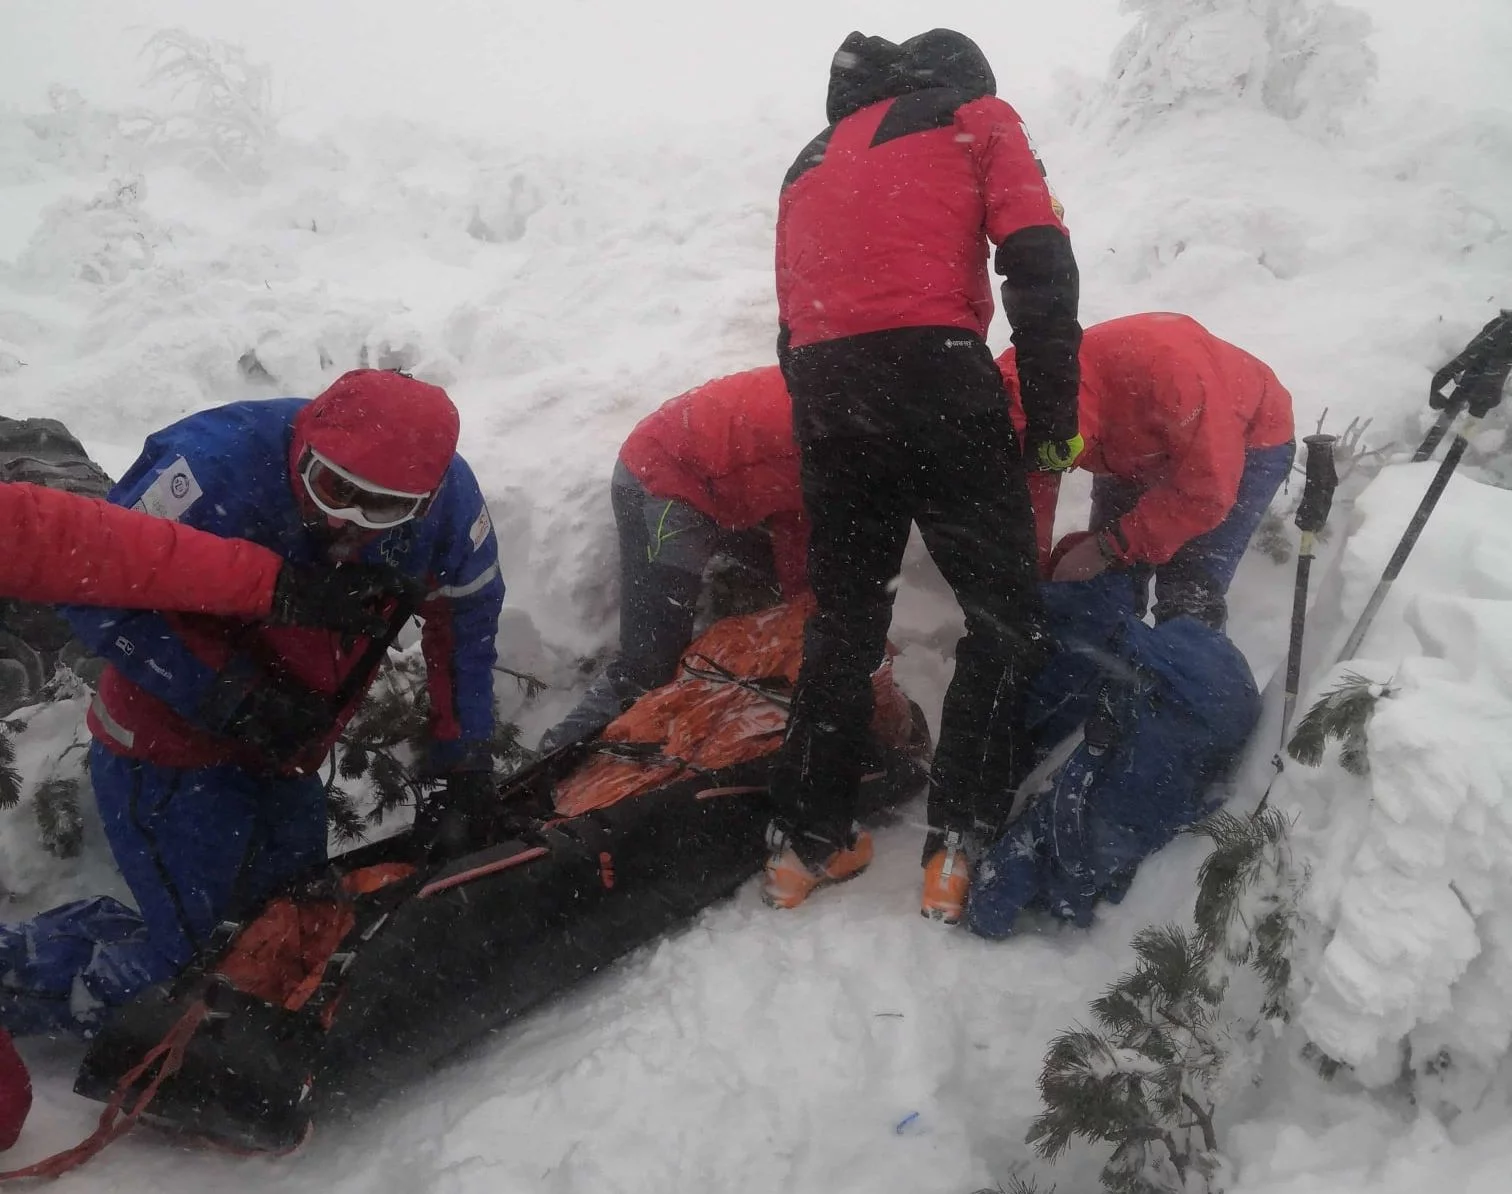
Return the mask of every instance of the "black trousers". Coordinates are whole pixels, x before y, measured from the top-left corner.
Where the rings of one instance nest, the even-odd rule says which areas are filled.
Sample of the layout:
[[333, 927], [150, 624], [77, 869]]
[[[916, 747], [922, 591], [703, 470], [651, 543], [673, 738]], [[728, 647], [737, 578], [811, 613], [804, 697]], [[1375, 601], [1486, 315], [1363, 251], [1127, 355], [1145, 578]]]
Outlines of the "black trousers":
[[1000, 372], [984, 342], [958, 329], [924, 328], [876, 333], [782, 351], [780, 360], [793, 397], [805, 505], [812, 527], [807, 568], [819, 608], [806, 627], [804, 659], [786, 738], [770, 784], [780, 826], [789, 832], [800, 855], [814, 862], [848, 839], [867, 750], [873, 703], [869, 677], [883, 659], [897, 579], [912, 522], [960, 604], [967, 621], [944, 706], [930, 784], [929, 819], [933, 831], [998, 826], [1025, 765], [1023, 689], [1043, 659], [1043, 618], [1036, 582], [1034, 521]]

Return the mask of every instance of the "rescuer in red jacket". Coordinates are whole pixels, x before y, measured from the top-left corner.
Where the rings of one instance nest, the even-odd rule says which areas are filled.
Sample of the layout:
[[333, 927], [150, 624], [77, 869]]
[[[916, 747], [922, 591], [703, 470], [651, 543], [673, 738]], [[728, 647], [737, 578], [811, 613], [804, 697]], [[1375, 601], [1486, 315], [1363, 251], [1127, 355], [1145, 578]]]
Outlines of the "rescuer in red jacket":
[[[1086, 328], [1081, 347], [1080, 427], [1086, 446], [1076, 465], [1095, 474], [1090, 532], [1069, 536], [1055, 552], [1054, 580], [1086, 580], [1108, 567], [1143, 567], [1156, 572], [1156, 620], [1187, 612], [1221, 628], [1226, 612], [1225, 594], [1254, 531], [1291, 467], [1295, 449], [1291, 395], [1266, 364], [1182, 314], [1144, 312]], [[1044, 562], [1056, 508], [1056, 485], [1033, 485]], [[1018, 403], [1019, 383], [1015, 354], [1010, 350], [998, 360], [1014, 403]]]
[[620, 544], [621, 592], [619, 653], [568, 716], [542, 736], [541, 749], [548, 750], [594, 735], [643, 693], [672, 679], [681, 654], [691, 641], [703, 571], [714, 553], [724, 551], [750, 557], [759, 583], [789, 600], [807, 591], [806, 557], [808, 533], [799, 480], [798, 449], [793, 433], [791, 401], [779, 367], [769, 366], [716, 379], [668, 401], [638, 424], [622, 446], [612, 480], [611, 495]]
[[[258, 621], [326, 627], [352, 633], [368, 632], [381, 623], [373, 608], [390, 595], [389, 570], [356, 566], [293, 568], [268, 549], [243, 540], [227, 539], [91, 498], [29, 484], [0, 484], [0, 541], [6, 545], [0, 560], [0, 596], [36, 602], [63, 602], [172, 610]], [[15, 1144], [31, 1106], [31, 1084], [25, 1066], [5, 1030], [0, 1027], [0, 1152]]]
[[804, 660], [788, 731], [770, 786], [776, 808], [763, 894], [774, 907], [794, 907], [819, 886], [858, 874], [871, 860], [871, 840], [853, 821], [871, 710], [870, 675], [883, 658], [897, 575], [913, 521], [965, 612], [967, 630], [957, 649], [931, 779], [922, 912], [952, 924], [959, 919], [968, 883], [965, 844], [979, 826], [995, 834], [1019, 772], [1023, 687], [1041, 657], [1042, 617], [1036, 588], [1033, 517], [1003, 383], [984, 338], [994, 309], [986, 264], [991, 243], [1024, 379], [1028, 459], [1040, 468], [1066, 468], [1077, 455], [1078, 271], [1061, 215], [1018, 115], [998, 97], [990, 66], [975, 43], [955, 31], [937, 29], [897, 44], [856, 33], [846, 38], [831, 64], [826, 127], [799, 155], [782, 183], [776, 235], [779, 360], [793, 398], [805, 506], [812, 526], [808, 568], [818, 607], [807, 628]]

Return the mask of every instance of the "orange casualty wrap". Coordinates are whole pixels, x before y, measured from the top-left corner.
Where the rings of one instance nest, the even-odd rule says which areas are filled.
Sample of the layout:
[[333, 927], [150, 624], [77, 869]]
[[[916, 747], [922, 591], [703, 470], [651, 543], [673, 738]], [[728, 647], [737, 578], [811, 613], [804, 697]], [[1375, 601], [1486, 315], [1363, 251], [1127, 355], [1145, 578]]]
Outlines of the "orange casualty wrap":
[[[301, 1008], [320, 985], [328, 960], [355, 923], [355, 912], [348, 899], [320, 899], [298, 902], [286, 896], [271, 900], [258, 917], [238, 934], [234, 945], [215, 971], [239, 990], [291, 1011]], [[352, 872], [342, 879], [342, 896], [364, 895], [412, 874], [415, 868], [408, 864], [385, 863]]]
[[[754, 614], [727, 618], [715, 624], [685, 651], [676, 680], [647, 694], [603, 731], [603, 741], [646, 747], [648, 757], [629, 759], [600, 754], [575, 770], [554, 791], [554, 805], [561, 816], [575, 816], [661, 786], [687, 774], [724, 769], [774, 752], [780, 746], [787, 723], [787, 706], [801, 665], [804, 622], [814, 608], [811, 596]], [[872, 731], [884, 746], [903, 746], [911, 733], [911, 712], [907, 700], [894, 683], [889, 657], [872, 677], [875, 706]]]

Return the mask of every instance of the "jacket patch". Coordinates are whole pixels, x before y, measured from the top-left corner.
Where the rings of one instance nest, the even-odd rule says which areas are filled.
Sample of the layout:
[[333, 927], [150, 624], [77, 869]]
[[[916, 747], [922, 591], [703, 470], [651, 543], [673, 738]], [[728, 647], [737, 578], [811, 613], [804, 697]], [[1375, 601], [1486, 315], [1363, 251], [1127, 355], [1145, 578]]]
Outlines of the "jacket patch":
[[176, 521], [204, 494], [187, 461], [183, 456], [179, 456], [158, 476], [132, 507], [135, 510], [154, 516]]
[[468, 536], [474, 550], [481, 548], [492, 528], [491, 519], [486, 504], [481, 508], [477, 517], [469, 529]]

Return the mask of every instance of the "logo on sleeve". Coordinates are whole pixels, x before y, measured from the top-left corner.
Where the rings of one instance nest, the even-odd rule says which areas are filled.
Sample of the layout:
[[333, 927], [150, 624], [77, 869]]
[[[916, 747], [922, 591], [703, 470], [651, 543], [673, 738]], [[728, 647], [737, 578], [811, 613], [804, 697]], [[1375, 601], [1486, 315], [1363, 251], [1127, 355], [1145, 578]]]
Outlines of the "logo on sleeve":
[[492, 528], [490, 516], [485, 504], [469, 529], [468, 536], [474, 550], [481, 548]]
[[161, 473], [135, 503], [133, 509], [158, 517], [177, 520], [202, 496], [202, 490], [187, 461], [181, 455]]
[[1058, 220], [1064, 220], [1065, 210], [1048, 179], [1048, 173], [1039, 152], [1037, 144], [1025, 124], [1021, 120], [1020, 129], [1041, 176], [1044, 179], [1052, 210]]

